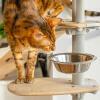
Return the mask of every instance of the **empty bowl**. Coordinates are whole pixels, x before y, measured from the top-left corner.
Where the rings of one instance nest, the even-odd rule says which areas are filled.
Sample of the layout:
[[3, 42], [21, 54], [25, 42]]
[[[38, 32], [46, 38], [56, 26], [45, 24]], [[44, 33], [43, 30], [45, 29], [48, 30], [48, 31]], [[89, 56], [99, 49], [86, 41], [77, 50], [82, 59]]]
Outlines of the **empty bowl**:
[[54, 64], [56, 68], [59, 72], [66, 73], [74, 74], [75, 73], [81, 73], [87, 71], [89, 69], [89, 65], [90, 66], [92, 61], [96, 60], [96, 57], [95, 56], [90, 54], [76, 53], [58, 53], [60, 54], [55, 54], [50, 56], [50, 62], [51, 60]]

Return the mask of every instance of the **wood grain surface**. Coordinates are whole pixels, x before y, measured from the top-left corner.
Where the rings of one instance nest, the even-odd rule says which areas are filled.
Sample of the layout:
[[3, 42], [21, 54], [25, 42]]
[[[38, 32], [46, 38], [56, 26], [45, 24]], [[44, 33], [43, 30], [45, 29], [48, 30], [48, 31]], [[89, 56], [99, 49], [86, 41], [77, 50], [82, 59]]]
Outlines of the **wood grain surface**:
[[85, 85], [81, 86], [83, 85], [73, 85], [70, 79], [60, 78], [36, 78], [33, 83], [34, 84], [26, 84], [28, 83], [20, 84], [16, 84], [13, 82], [8, 85], [8, 90], [13, 93], [17, 95], [24, 96], [41, 96], [56, 95], [71, 94], [86, 93], [91, 92], [95, 92], [99, 90], [100, 90], [100, 86], [98, 86], [96, 85], [94, 80], [90, 80], [90, 79], [85, 80]]

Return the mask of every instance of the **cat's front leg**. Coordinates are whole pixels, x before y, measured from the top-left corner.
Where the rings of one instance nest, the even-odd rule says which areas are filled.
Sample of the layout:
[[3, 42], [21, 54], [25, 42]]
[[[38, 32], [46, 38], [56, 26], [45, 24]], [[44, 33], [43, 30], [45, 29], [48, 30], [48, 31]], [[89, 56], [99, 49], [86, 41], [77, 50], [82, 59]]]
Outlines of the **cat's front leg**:
[[26, 83], [32, 83], [34, 80], [34, 73], [36, 61], [37, 59], [38, 49], [33, 49], [35, 50], [30, 50], [28, 53], [28, 58], [26, 72]]
[[12, 51], [14, 58], [16, 66], [18, 73], [17, 80], [16, 78], [15, 83], [24, 83], [25, 79], [25, 77], [24, 64], [22, 54], [22, 53], [19, 46], [11, 46]]

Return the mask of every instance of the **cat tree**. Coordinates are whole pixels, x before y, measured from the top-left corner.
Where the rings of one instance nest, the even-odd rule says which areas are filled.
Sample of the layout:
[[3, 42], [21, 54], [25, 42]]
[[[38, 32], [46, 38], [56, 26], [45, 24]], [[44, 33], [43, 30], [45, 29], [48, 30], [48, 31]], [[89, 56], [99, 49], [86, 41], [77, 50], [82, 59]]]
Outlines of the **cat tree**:
[[[84, 14], [85, 10], [84, 9], [84, 0], [72, 0], [72, 6], [73, 16], [72, 21], [68, 20], [63, 20], [59, 25], [57, 28], [58, 32], [60, 29], [60, 31], [68, 29], [69, 30], [69, 34], [72, 34], [72, 53], [64, 53], [50, 56], [50, 60], [54, 63], [55, 66], [58, 71], [63, 72], [67, 74], [69, 73], [72, 74], [72, 79], [64, 78], [36, 78], [33, 84], [16, 84], [13, 82], [8, 85], [8, 90], [13, 93], [17, 95], [26, 96], [39, 96], [56, 95], [71, 94], [73, 100], [83, 100], [84, 94], [85, 93], [94, 93], [99, 90], [100, 90], [100, 86], [97, 85], [95, 80], [90, 79], [86, 79], [84, 80], [82, 71], [83, 72], [84, 72], [88, 70], [91, 63], [93, 61], [97, 58], [96, 57], [92, 55], [87, 54], [83, 54], [84, 52], [84, 46], [86, 30], [90, 29], [91, 28], [97, 29], [100, 28], [100, 22], [96, 21], [85, 21]], [[88, 26], [87, 22], [96, 23], [97, 23], [96, 26]], [[59, 60], [59, 56], [60, 58], [63, 56], [65, 61], [63, 62]], [[78, 53], [75, 53], [76, 52]]]

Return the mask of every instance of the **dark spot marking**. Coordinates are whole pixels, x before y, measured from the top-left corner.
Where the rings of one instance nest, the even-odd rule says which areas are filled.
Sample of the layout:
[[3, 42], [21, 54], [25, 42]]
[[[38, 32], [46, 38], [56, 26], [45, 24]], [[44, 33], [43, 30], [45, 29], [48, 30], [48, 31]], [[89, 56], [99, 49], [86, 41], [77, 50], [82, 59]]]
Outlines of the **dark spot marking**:
[[32, 19], [33, 21], [34, 16], [32, 15], [27, 16], [28, 19]]
[[24, 68], [26, 69], [27, 66], [27, 62], [24, 63]]
[[15, 18], [14, 16], [14, 21], [12, 25], [12, 31], [14, 27], [17, 19], [18, 19], [18, 15], [16, 14]]
[[7, 57], [6, 62], [8, 62], [14, 58], [8, 58]]
[[28, 7], [24, 5], [24, 8], [25, 10], [29, 8]]
[[75, 87], [73, 84], [72, 87]]
[[98, 11], [97, 16], [100, 16], [100, 12], [99, 13]]
[[20, 28], [20, 25], [15, 25], [15, 29], [18, 28]]
[[22, 22], [25, 22], [23, 23], [34, 24], [34, 22], [26, 20]]
[[23, 22], [23, 23], [27, 23], [29, 25], [26, 26], [22, 26], [26, 29], [27, 29], [37, 24], [35, 24], [35, 23], [31, 21], [26, 20], [24, 21]]
[[22, 58], [16, 59], [15, 57], [15, 60], [25, 60]]
[[30, 1], [28, 0], [23, 0], [23, 2], [26, 1]]
[[94, 16], [94, 12], [91, 12], [90, 16]]
[[20, 8], [20, 4], [19, 0], [16, 0], [15, 4], [16, 4], [18, 8]]
[[25, 29], [30, 29], [28, 28], [33, 27], [33, 25], [29, 25], [22, 27]]
[[93, 87], [96, 87], [96, 85], [93, 85]]

